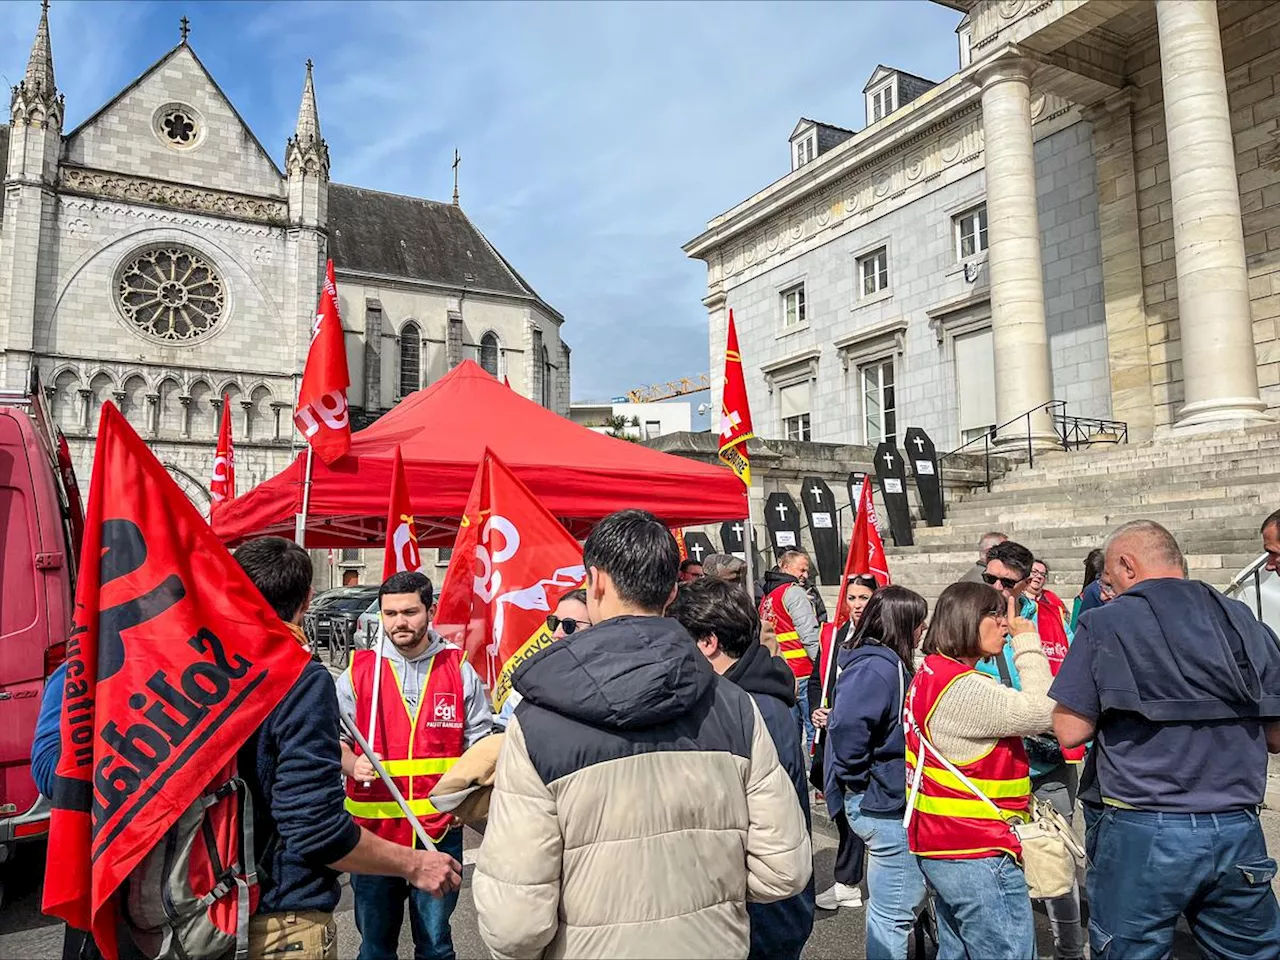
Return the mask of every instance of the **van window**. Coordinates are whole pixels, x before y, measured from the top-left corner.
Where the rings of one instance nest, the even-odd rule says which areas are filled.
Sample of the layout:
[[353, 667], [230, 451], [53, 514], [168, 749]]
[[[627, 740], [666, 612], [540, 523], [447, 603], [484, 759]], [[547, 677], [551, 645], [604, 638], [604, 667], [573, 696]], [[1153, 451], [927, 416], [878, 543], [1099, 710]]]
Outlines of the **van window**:
[[0, 638], [30, 629], [37, 619], [37, 599], [35, 562], [29, 506], [23, 490], [8, 486], [0, 486], [0, 547], [5, 581], [4, 602], [0, 604]]

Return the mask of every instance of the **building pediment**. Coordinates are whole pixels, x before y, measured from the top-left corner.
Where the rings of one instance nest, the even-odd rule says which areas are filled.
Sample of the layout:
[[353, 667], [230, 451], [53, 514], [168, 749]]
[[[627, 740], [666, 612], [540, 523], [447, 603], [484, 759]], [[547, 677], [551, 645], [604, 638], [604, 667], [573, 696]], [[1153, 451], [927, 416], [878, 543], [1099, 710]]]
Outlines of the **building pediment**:
[[185, 42], [172, 50], [66, 137], [63, 154], [68, 165], [144, 178], [156, 177], [197, 188], [285, 198], [285, 183], [282, 173], [190, 47]]
[[881, 64], [875, 70], [866, 84], [863, 89], [864, 94], [873, 87], [893, 77], [897, 71]]

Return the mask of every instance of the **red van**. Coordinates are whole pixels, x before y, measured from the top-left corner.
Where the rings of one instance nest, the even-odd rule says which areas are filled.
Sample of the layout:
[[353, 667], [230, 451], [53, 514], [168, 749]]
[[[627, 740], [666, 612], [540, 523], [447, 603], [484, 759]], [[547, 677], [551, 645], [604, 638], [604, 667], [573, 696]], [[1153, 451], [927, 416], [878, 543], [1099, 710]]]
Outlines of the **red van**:
[[30, 773], [30, 749], [46, 679], [64, 659], [71, 623], [83, 512], [66, 442], [48, 417], [37, 381], [29, 393], [0, 391], [0, 667], [0, 864], [9, 859], [15, 844], [44, 836], [48, 832], [49, 802], [39, 794]]

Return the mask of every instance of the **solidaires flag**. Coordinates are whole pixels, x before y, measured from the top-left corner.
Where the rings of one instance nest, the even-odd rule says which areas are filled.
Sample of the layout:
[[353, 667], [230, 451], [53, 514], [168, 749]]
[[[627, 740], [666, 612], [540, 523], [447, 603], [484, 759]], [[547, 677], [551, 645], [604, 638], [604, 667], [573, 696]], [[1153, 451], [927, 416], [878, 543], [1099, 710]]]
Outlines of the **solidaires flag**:
[[732, 469], [745, 486], [750, 487], [750, 464], [746, 441], [754, 437], [742, 364], [732, 309], [729, 314], [722, 407], [719, 450], [719, 458]]

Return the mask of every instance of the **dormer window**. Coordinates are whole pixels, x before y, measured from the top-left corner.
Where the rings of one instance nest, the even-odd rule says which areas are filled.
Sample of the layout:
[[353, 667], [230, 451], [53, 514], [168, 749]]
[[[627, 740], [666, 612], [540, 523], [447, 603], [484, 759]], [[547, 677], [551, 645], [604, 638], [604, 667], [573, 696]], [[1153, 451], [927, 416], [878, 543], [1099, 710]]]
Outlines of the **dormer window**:
[[895, 85], [892, 78], [888, 84], [870, 92], [870, 106], [869, 111], [871, 115], [870, 122], [875, 123], [892, 113], [896, 108]]
[[810, 133], [793, 142], [793, 170], [797, 169], [807, 163], [812, 161], [817, 155], [817, 142], [816, 131]]
[[959, 50], [959, 66], [962, 70], [968, 67], [972, 62], [972, 28], [967, 16], [957, 31]]

